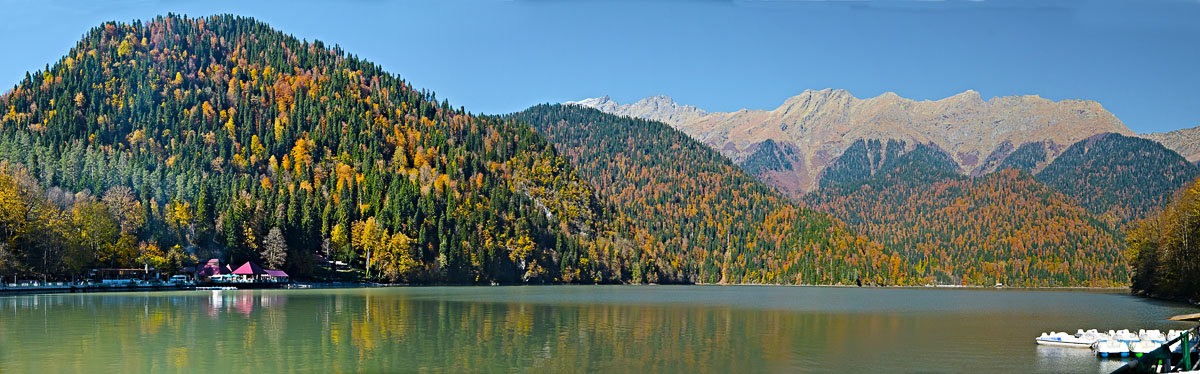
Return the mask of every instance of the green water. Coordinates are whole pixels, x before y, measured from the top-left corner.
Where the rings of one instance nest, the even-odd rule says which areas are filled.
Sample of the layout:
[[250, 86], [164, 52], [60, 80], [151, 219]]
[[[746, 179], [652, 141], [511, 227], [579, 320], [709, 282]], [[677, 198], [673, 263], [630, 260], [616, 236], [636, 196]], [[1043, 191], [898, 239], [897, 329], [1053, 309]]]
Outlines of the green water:
[[743, 286], [546, 286], [542, 287], [430, 287], [315, 290], [216, 291], [0, 296], [0, 372], [223, 372], [246, 373], [303, 372], [825, 372], [1108, 372], [1121, 362], [1099, 360], [1086, 350], [1037, 347], [1032, 340], [1042, 331], [1084, 328], [1182, 328], [1190, 325], [1163, 321], [1164, 316], [1198, 311], [1187, 306], [1149, 301], [1115, 293], [1001, 290], [898, 289]]

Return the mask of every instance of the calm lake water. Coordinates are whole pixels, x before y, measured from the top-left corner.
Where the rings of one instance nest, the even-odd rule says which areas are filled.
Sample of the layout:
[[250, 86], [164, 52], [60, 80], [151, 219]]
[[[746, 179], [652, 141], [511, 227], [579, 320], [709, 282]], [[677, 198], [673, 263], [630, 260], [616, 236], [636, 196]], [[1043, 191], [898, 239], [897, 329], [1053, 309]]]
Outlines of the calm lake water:
[[423, 287], [403, 288], [71, 294], [0, 297], [0, 372], [414, 372], [832, 372], [1108, 372], [1122, 363], [1097, 359], [1087, 350], [1037, 347], [1032, 340], [1042, 331], [1084, 328], [1183, 328], [1191, 325], [1164, 321], [1165, 316], [1198, 311], [1185, 305], [1154, 302], [1116, 293], [1003, 290], [884, 289], [751, 286], [532, 286], [528, 287]]

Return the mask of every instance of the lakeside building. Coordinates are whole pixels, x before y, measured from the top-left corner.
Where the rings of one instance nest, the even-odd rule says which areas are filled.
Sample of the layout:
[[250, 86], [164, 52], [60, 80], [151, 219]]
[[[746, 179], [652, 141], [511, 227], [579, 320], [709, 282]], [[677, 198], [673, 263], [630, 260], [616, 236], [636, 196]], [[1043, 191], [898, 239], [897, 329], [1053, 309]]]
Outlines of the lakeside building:
[[254, 262], [247, 262], [232, 272], [232, 275], [239, 276], [241, 281], [262, 282], [287, 282], [289, 277], [286, 272], [279, 270], [272, 270], [264, 269]]
[[220, 263], [219, 259], [209, 259], [205, 264], [194, 269], [195, 279], [199, 281], [204, 281], [216, 284], [227, 284], [231, 283], [242, 284], [278, 284], [290, 282], [290, 276], [283, 270], [265, 269], [250, 260], [235, 269], [231, 269], [229, 265]]
[[222, 265], [218, 259], [210, 259], [202, 265], [197, 266], [195, 269], [194, 279], [200, 279], [209, 278], [218, 275], [227, 275], [232, 273], [232, 271], [228, 265]]

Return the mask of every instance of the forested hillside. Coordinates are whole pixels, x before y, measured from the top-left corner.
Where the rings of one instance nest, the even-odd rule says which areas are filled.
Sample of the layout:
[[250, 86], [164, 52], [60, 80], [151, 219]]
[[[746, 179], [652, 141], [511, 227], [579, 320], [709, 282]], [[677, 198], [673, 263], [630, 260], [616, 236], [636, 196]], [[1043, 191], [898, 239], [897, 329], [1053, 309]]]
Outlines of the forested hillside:
[[1189, 183], [1175, 192], [1167, 207], [1160, 212], [1131, 224], [1127, 232], [1128, 254], [1134, 268], [1131, 287], [1134, 293], [1150, 296], [1187, 301], [1200, 300], [1200, 263], [1196, 260], [1200, 254], [1200, 242], [1196, 236], [1200, 229], [1200, 221], [1197, 216], [1200, 212], [1200, 179]]
[[857, 281], [894, 284], [911, 282], [909, 265], [903, 258], [860, 235], [855, 235], [824, 214], [800, 207], [743, 172], [738, 166], [712, 149], [663, 123], [608, 114], [597, 110], [574, 105], [540, 105], [510, 116], [531, 124], [552, 141], [563, 155], [572, 161], [603, 198], [609, 199], [617, 206], [621, 219], [637, 233], [635, 240], [644, 252], [666, 259], [673, 268], [695, 273], [699, 282], [804, 283], [852, 283]]
[[791, 170], [793, 166], [786, 156], [792, 154], [792, 150], [780, 146], [772, 140], [768, 139], [758, 145], [758, 148], [739, 165], [751, 176], [759, 176], [771, 171], [784, 171]]
[[1037, 172], [1039, 166], [1044, 164], [1048, 159], [1046, 142], [1041, 141], [1023, 144], [1005, 158], [995, 170], [1014, 169], [1021, 170], [1032, 173]]
[[92, 30], [58, 62], [31, 74], [0, 98], [0, 175], [0, 272], [65, 279], [91, 267], [161, 267], [170, 270], [199, 258], [217, 257], [230, 262], [253, 260], [302, 276], [312, 271], [315, 253], [353, 263], [371, 279], [430, 282], [553, 281], [602, 282], [639, 281], [645, 262], [609, 228], [610, 214], [554, 148], [525, 124], [503, 119], [477, 116], [452, 106], [369, 63], [320, 42], [301, 41], [254, 20], [226, 15], [202, 18], [160, 17], [148, 23], [107, 23]]
[[860, 140], [851, 145], [842, 155], [829, 164], [821, 176], [820, 183], [822, 188], [863, 182], [871, 176], [892, 170], [904, 164], [918, 163], [939, 171], [955, 172], [959, 170], [958, 165], [946, 154], [931, 144], [917, 144], [908, 151], [906, 142], [893, 140]]
[[998, 283], [1026, 286], [1058, 286], [1071, 285], [1110, 286], [1127, 283], [1128, 270], [1121, 256], [1121, 247], [1112, 228], [1073, 204], [1070, 198], [1040, 183], [1027, 173], [1007, 170], [981, 177], [967, 177], [947, 168], [933, 148], [924, 149], [889, 159], [888, 166], [874, 176], [855, 183], [843, 183], [826, 187], [805, 197], [805, 202], [846, 222], [854, 229], [884, 244], [886, 248], [900, 253], [915, 266], [915, 275], [925, 283], [984, 285]]
[[1094, 214], [1121, 224], [1144, 217], [1164, 207], [1170, 199], [1173, 192], [1200, 175], [1200, 169], [1175, 152], [1152, 140], [1111, 133], [1106, 133], [1075, 143], [1037, 174], [1037, 179], [1077, 200], [1084, 207]]

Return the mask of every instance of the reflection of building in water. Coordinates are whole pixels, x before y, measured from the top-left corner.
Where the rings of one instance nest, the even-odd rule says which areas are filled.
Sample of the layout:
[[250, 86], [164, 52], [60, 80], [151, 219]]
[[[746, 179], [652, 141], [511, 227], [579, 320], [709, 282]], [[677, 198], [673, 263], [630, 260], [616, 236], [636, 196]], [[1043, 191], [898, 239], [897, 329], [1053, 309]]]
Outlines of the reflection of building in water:
[[218, 311], [233, 311], [248, 317], [254, 310], [262, 308], [284, 307], [287, 299], [285, 295], [265, 294], [261, 294], [248, 291], [223, 291], [216, 290], [211, 291], [209, 315], [215, 318]]

